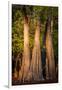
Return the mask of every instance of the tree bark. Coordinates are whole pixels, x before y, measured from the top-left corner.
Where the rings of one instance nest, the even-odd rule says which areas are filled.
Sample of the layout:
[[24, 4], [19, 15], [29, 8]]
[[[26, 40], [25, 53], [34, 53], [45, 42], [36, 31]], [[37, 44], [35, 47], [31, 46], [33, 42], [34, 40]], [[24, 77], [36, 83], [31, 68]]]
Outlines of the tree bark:
[[46, 79], [49, 79], [49, 64], [47, 56], [46, 59]]
[[29, 28], [28, 17], [26, 17], [28, 16], [24, 17], [24, 50], [22, 63], [21, 72], [19, 73], [22, 73], [21, 77], [23, 81], [23, 82], [28, 81], [29, 81], [28, 77], [29, 78], [30, 64], [30, 55], [29, 42]]
[[32, 54], [32, 59], [31, 63], [32, 75], [32, 79], [34, 80], [38, 80], [43, 79], [42, 70], [41, 56], [40, 42], [40, 22], [38, 21], [37, 23], [35, 35], [34, 46]]
[[[55, 63], [54, 56], [53, 45], [52, 40], [52, 36], [51, 32], [52, 34], [51, 30], [52, 32], [51, 28], [52, 30], [51, 25], [51, 20], [52, 19], [48, 18], [47, 23], [46, 27], [47, 26], [46, 30], [47, 28], [46, 35], [46, 59], [47, 57], [46, 62], [46, 71], [48, 72], [46, 72], [46, 76], [49, 76], [49, 79], [55, 79]], [[47, 75], [48, 74], [49, 72], [49, 75]], [[48, 64], [47, 65], [47, 63], [48, 63]], [[48, 69], [49, 70], [47, 70], [47, 69]]]

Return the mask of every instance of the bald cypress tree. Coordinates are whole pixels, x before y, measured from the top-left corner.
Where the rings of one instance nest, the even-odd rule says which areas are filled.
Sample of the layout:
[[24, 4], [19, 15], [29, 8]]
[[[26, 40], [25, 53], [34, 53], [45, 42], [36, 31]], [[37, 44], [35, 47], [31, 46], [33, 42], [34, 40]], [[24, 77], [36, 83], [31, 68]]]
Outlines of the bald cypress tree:
[[29, 43], [29, 30], [28, 17], [24, 17], [24, 47], [23, 60], [22, 64], [23, 70], [23, 81], [26, 80], [27, 80], [29, 71], [30, 63], [30, 56]]
[[49, 16], [46, 23], [46, 79], [49, 79], [47, 78], [51, 79], [55, 79], [55, 64], [54, 55], [53, 46], [52, 37], [51, 30], [52, 32], [51, 28], [52, 30], [51, 25], [51, 20], [50, 16]]
[[40, 20], [37, 20], [37, 23], [35, 33], [34, 41], [34, 45], [32, 53], [32, 59], [31, 63], [32, 71], [32, 76], [33, 80], [38, 80], [43, 79], [42, 70], [42, 64], [41, 59], [41, 55], [40, 42]]
[[28, 6], [23, 6], [23, 10], [24, 18], [24, 48], [23, 55], [22, 66], [20, 72], [20, 78], [23, 82], [28, 81], [30, 81], [31, 74], [30, 73], [30, 53], [29, 40], [29, 20], [28, 16], [30, 9], [30, 7]]

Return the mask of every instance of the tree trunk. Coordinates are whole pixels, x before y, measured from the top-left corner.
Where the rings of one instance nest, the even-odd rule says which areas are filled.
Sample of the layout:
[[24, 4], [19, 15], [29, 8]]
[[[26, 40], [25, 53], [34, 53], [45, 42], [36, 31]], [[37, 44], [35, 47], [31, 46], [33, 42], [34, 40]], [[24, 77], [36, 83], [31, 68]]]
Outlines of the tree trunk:
[[30, 81], [28, 80], [29, 76], [30, 64], [30, 56], [29, 43], [29, 30], [28, 17], [26, 17], [28, 16], [24, 17], [24, 50], [22, 64], [21, 71], [20, 72], [22, 81], [25, 82], [26, 81]]
[[32, 58], [31, 64], [32, 74], [32, 79], [35, 80], [43, 79], [42, 70], [41, 56], [40, 42], [40, 25], [39, 20], [37, 23], [35, 35], [34, 48], [33, 47]]
[[49, 79], [49, 64], [47, 56], [46, 59], [46, 79]]
[[[52, 32], [51, 27], [51, 20], [52, 19], [48, 18], [46, 28], [47, 26], [46, 30], [47, 28], [46, 35], [46, 59], [47, 57], [46, 62], [46, 69], [47, 73], [46, 71], [46, 76], [50, 76], [49, 77], [49, 79], [55, 79], [55, 66], [54, 53], [53, 48], [52, 37], [51, 30]], [[50, 75], [48, 75], [48, 74], [49, 74]], [[48, 77], [46, 77], [46, 78], [47, 78]]]

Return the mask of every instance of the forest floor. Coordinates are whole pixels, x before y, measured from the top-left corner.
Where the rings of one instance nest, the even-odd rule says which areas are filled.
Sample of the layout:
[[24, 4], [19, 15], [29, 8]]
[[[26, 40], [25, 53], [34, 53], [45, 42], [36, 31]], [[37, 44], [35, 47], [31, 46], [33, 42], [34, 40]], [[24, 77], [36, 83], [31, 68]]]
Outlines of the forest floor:
[[37, 84], [47, 84], [54, 83], [58, 83], [58, 79], [54, 79], [56, 80], [44, 80], [34, 81], [26, 82], [28, 81], [24, 82], [20, 82], [19, 80], [14, 80], [16, 81], [12, 80], [12, 85], [24, 85]]

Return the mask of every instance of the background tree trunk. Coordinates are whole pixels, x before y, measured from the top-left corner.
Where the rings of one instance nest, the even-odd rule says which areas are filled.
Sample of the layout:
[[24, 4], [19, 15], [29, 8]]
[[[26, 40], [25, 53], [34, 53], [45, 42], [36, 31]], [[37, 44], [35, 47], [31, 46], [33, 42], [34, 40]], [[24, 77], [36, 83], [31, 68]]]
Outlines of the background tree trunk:
[[47, 56], [46, 59], [46, 79], [49, 79], [49, 64]]
[[[53, 43], [52, 43], [52, 34], [51, 33], [52, 30], [51, 30], [51, 18], [49, 17], [47, 21], [47, 25], [46, 26], [48, 27], [46, 29], [48, 30], [46, 31], [46, 57], [47, 57], [47, 59], [46, 60], [47, 60], [46, 62], [47, 62], [46, 64], [46, 70], [47, 72], [45, 73], [48, 74], [49, 73], [49, 79], [55, 79], [55, 60], [54, 60]], [[47, 71], [47, 68], [48, 68], [48, 71]], [[45, 75], [48, 76], [48, 75]], [[47, 59], [48, 59], [48, 60]], [[48, 61], [48, 62], [47, 61]], [[48, 64], [47, 63], [48, 63]]]

